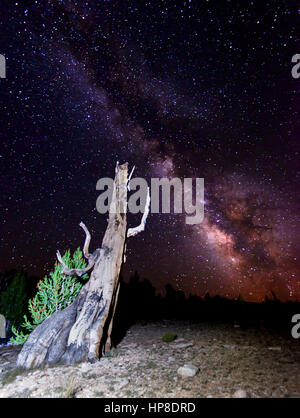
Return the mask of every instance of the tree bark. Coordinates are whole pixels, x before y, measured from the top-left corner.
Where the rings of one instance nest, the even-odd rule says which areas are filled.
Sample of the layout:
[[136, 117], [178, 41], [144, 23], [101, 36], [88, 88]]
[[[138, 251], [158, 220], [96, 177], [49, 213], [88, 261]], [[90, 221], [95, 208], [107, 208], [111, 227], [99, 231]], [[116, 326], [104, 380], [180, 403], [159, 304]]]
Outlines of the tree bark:
[[[83, 223], [79, 225], [85, 230], [86, 236], [84, 247], [84, 255], [89, 259], [88, 268], [80, 270], [71, 270], [64, 264], [58, 251], [58, 259], [63, 265], [63, 274], [76, 274], [80, 276], [93, 267], [89, 281], [85, 284], [72, 304], [63, 310], [56, 312], [35, 328], [24, 345], [18, 357], [17, 366], [24, 368], [38, 367], [43, 364], [63, 363], [68, 364], [85, 361], [94, 362], [111, 347], [110, 336], [112, 329], [113, 318], [117, 302], [119, 286], [119, 275], [123, 259], [127, 230], [126, 220], [128, 176], [128, 163], [119, 166], [117, 163], [112, 198], [109, 214], [108, 225], [103, 240], [101, 248], [96, 250], [93, 254], [89, 254], [88, 249], [91, 236]], [[150, 201], [148, 189], [148, 200]]]

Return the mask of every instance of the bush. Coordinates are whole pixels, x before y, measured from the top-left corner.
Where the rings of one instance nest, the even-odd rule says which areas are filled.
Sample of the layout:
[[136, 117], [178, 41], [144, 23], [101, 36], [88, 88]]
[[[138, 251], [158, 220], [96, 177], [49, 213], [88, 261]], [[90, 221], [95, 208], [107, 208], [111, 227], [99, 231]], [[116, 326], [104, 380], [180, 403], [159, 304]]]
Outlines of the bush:
[[2, 292], [0, 296], [0, 313], [2, 313], [9, 322], [19, 326], [22, 320], [22, 317], [26, 311], [26, 302], [27, 298], [26, 283], [26, 274], [22, 271], [17, 271], [5, 291]]
[[[28, 310], [31, 316], [31, 323], [26, 314], [24, 317], [24, 321], [21, 327], [25, 330], [25, 334], [15, 323], [12, 327], [12, 330], [16, 337], [11, 339], [10, 341], [15, 344], [24, 344], [31, 332], [48, 317], [55, 312], [63, 309], [71, 304], [79, 293], [83, 285], [76, 276], [66, 276], [62, 274], [62, 265], [55, 262], [54, 271], [49, 274], [49, 277], [45, 276], [37, 285], [38, 290], [36, 294], [28, 303]], [[66, 265], [70, 268], [86, 268], [86, 263], [82, 256], [83, 255], [79, 247], [74, 253], [71, 259], [70, 250], [67, 251], [62, 258]], [[86, 280], [88, 277], [87, 273], [81, 278]]]
[[167, 333], [162, 336], [162, 341], [165, 342], [170, 342], [174, 341], [177, 337], [177, 335], [171, 332]]

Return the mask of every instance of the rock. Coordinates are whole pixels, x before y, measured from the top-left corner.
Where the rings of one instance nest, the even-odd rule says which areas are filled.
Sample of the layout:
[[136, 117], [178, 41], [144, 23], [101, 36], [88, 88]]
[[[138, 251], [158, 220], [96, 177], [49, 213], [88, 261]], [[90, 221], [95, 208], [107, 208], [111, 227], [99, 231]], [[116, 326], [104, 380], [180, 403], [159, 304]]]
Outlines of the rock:
[[281, 347], [268, 347], [269, 350], [274, 351], [281, 351]]
[[245, 390], [240, 389], [238, 390], [235, 392], [234, 391], [233, 398], [248, 398], [249, 396]]
[[182, 348], [180, 349], [191, 347], [195, 344], [191, 343], [184, 343], [182, 344], [175, 344], [169, 345], [173, 348]]
[[41, 375], [41, 372], [38, 370], [34, 372], [33, 371], [32, 376], [37, 376]]
[[235, 348], [235, 345], [223, 345], [223, 347], [227, 349], [231, 349]]
[[5, 339], [6, 337], [6, 320], [4, 316], [5, 315], [0, 314], [0, 338], [1, 338]]
[[199, 370], [199, 368], [191, 364], [185, 364], [185, 365], [181, 367], [177, 370], [177, 374], [182, 377], [194, 377], [197, 373]]
[[168, 357], [168, 362], [174, 362], [175, 360], [175, 358], [171, 356]]

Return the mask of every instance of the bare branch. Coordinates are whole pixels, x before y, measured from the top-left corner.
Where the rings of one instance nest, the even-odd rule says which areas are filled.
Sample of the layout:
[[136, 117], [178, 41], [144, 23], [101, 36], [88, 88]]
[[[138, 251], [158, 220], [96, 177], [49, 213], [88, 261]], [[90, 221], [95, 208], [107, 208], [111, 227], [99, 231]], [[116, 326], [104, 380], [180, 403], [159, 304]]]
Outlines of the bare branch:
[[98, 254], [97, 249], [93, 254], [89, 254], [89, 246], [91, 238], [91, 236], [87, 228], [83, 222], [80, 222], [79, 226], [85, 231], [86, 236], [83, 251], [84, 256], [89, 260], [88, 263], [87, 267], [83, 269], [70, 269], [64, 262], [59, 251], [58, 250], [56, 254], [58, 260], [62, 266], [62, 273], [66, 275], [76, 275], [80, 277], [81, 277], [90, 270], [94, 265]]
[[128, 183], [127, 181], [128, 186], [127, 187], [129, 192], [130, 190], [130, 181], [132, 176], [135, 169], [135, 166], [133, 166], [133, 167], [130, 174], [128, 178]]
[[76, 275], [80, 277], [81, 277], [85, 274], [94, 266], [95, 262], [96, 261], [94, 257], [90, 257], [88, 264], [88, 266], [83, 269], [70, 269], [64, 262], [59, 251], [58, 250], [56, 254], [58, 260], [62, 266], [62, 273], [66, 275]]
[[147, 218], [149, 213], [150, 205], [150, 197], [149, 186], [147, 189], [147, 195], [145, 207], [141, 222], [137, 227], [133, 228], [129, 228], [127, 232], [127, 238], [134, 236], [143, 231], [144, 231], [146, 223]]
[[87, 228], [83, 222], [80, 222], [79, 226], [85, 231], [86, 237], [83, 249], [83, 253], [85, 258], [89, 259], [90, 256], [89, 251], [89, 246], [91, 238], [91, 236]]

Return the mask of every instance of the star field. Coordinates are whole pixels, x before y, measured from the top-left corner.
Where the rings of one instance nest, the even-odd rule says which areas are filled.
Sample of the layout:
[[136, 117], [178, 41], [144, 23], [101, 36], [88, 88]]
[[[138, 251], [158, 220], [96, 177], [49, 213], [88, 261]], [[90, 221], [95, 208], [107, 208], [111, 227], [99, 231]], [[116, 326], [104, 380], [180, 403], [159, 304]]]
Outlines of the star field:
[[[292, 1], [150, 1], [146, 2], [63, 0], [59, 1], [3, 2], [0, 6], [0, 51], [7, 59], [7, 78], [0, 80], [1, 104], [0, 154], [2, 187], [1, 211], [1, 270], [19, 267], [39, 275], [47, 273], [54, 263], [56, 250], [74, 249], [84, 243], [78, 223], [82, 220], [92, 232], [92, 248], [99, 247], [106, 225], [106, 217], [96, 212], [96, 181], [102, 177], [113, 176], [116, 160], [136, 166], [135, 176], [143, 177], [149, 182], [152, 177], [203, 177], [205, 182], [205, 218], [200, 225], [186, 225], [182, 214], [150, 214], [145, 232], [128, 243], [124, 276], [138, 269], [141, 276], [149, 278], [160, 292], [168, 281], [176, 288], [201, 295], [208, 292], [234, 298], [240, 295], [246, 300], [261, 301], [273, 295], [283, 300], [300, 300], [299, 220], [299, 81], [291, 77], [291, 57], [300, 50], [298, 6]], [[136, 226], [141, 216], [128, 214], [129, 226]]]

